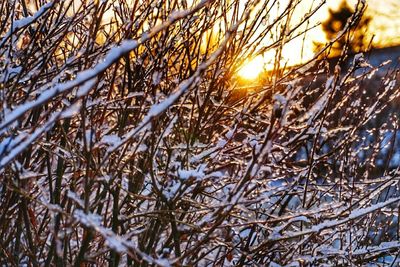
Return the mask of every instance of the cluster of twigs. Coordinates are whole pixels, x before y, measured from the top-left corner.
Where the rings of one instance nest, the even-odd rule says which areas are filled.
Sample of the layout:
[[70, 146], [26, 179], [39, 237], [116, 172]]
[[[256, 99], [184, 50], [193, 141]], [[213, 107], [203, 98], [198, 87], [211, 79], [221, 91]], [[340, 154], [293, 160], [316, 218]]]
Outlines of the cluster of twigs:
[[[0, 181], [0, 261], [2, 265], [83, 266], [87, 265], [180, 266], [204, 265], [297, 266], [308, 264], [396, 264], [400, 244], [398, 179], [398, 122], [396, 106], [399, 95], [396, 70], [373, 66], [360, 54], [345, 67], [346, 52], [333, 71], [321, 58], [336, 40], [345, 37], [350, 41], [353, 27], [365, 9], [362, 2], [357, 4], [356, 11], [344, 30], [313, 59], [300, 66], [285, 68], [279, 61], [283, 45], [307, 31], [309, 19], [325, 2], [316, 3], [306, 15], [296, 20], [293, 15], [302, 1], [240, 1], [236, 0], [170, 1], [147, 0], [141, 1], [35, 1], [16, 0], [0, 2]], [[244, 60], [271, 50], [276, 51], [277, 59], [274, 67], [255, 88], [245, 89], [234, 75]]]

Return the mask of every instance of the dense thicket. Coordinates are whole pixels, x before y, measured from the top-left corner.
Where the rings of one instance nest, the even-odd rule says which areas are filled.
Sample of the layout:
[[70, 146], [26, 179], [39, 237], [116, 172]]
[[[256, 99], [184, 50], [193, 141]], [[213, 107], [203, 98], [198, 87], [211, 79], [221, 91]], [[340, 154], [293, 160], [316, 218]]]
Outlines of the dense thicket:
[[[276, 266], [398, 264], [399, 239], [399, 164], [397, 103], [400, 90], [396, 83], [397, 70], [371, 66], [361, 53], [355, 56], [348, 69], [330, 68], [329, 63], [316, 60], [359, 21], [365, 6], [360, 2], [344, 28], [313, 59], [301, 66], [286, 68], [280, 60], [283, 46], [312, 27], [307, 21], [325, 2], [315, 5], [302, 17], [293, 16], [301, 3], [297, 1], [189, 1], [128, 0], [104, 1], [14, 1], [0, 1], [0, 256], [1, 265], [65, 266], [106, 265], [160, 266], [223, 265]], [[234, 74], [245, 60], [270, 51], [277, 52], [274, 66], [259, 83], [243, 87]]]

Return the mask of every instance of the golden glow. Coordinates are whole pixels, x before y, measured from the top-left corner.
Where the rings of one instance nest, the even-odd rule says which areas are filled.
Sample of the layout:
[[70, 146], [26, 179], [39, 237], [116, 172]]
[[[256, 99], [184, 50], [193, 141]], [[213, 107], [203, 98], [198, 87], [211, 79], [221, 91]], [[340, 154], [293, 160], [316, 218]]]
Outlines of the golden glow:
[[259, 78], [258, 77], [264, 69], [264, 61], [262, 57], [260, 56], [258, 56], [256, 57], [250, 61], [244, 64], [240, 70], [239, 69], [238, 75], [242, 78], [249, 80], [253, 80], [257, 78]]

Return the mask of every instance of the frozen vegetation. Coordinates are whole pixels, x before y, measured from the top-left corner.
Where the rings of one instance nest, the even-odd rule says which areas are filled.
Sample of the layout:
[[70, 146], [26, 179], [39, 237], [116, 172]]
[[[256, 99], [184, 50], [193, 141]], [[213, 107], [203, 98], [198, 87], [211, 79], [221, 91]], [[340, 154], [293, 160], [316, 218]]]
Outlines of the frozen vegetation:
[[[336, 67], [331, 67], [326, 57], [333, 43], [346, 38], [348, 46], [365, 7], [363, 0], [357, 3], [345, 27], [310, 60], [299, 66], [287, 67], [279, 59], [282, 48], [294, 38], [300, 38], [315, 26], [308, 21], [325, 3], [316, 1], [303, 16], [295, 15], [301, 1], [175, 1], [143, 0], [61, 1], [9, 0], [0, 3], [0, 266], [126, 266], [398, 266], [400, 262], [400, 193], [399, 100], [398, 71], [392, 61], [369, 64], [368, 54], [347, 55], [345, 46]], [[246, 59], [269, 52], [276, 52], [275, 65], [251, 85], [238, 78], [236, 73]]]

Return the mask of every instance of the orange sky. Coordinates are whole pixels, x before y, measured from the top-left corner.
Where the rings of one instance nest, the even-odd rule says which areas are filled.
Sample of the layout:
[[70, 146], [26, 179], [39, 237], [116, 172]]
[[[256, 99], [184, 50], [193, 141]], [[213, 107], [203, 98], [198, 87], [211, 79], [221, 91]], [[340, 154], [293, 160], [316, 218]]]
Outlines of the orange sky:
[[[371, 35], [374, 34], [375, 36], [374, 40], [376, 45], [383, 46], [388, 46], [398, 44], [400, 43], [400, 0], [367, 0], [367, 10], [366, 15], [370, 16], [372, 19], [370, 26]], [[339, 5], [340, 1], [336, 0], [328, 0], [328, 5], [334, 8]], [[347, 0], [352, 6], [358, 1], [354, 0]]]
[[[393, 46], [400, 43], [400, 0], [370, 0], [366, 2], [368, 6], [366, 14], [372, 18], [370, 25], [370, 38], [374, 35], [374, 46], [379, 47]], [[289, 65], [298, 64], [305, 60], [312, 58], [314, 54], [313, 48], [314, 48], [313, 42], [325, 42], [325, 35], [322, 31], [320, 26], [307, 33], [303, 48], [303, 37], [293, 40], [287, 44], [283, 50], [283, 63], [287, 63]], [[336, 9], [341, 2], [341, 0], [327, 0], [327, 4], [313, 16], [310, 22], [310, 26], [323, 21], [328, 17], [328, 8]], [[311, 5], [316, 6], [319, 1], [303, 0], [293, 17], [295, 25], [308, 10], [309, 10]], [[265, 55], [265, 61], [272, 61], [274, 53], [274, 50]], [[355, 0], [347, 0], [352, 7], [357, 1]]]
[[[374, 36], [373, 46], [377, 47], [383, 47], [392, 46], [400, 44], [400, 0], [367, 0], [367, 10], [366, 14], [372, 18], [370, 25], [368, 40]], [[314, 57], [314, 42], [326, 43], [325, 35], [320, 26], [308, 31], [305, 38], [302, 36], [287, 43], [283, 48], [282, 55], [281, 66], [286, 65], [295, 65], [306, 61]], [[259, 56], [244, 64], [242, 68], [239, 72], [239, 75], [245, 78], [252, 79], [256, 78], [263, 68], [263, 64], [266, 69], [273, 69], [276, 50], [271, 50], [263, 54], [263, 57]], [[327, 4], [317, 12], [310, 20], [308, 26], [316, 25], [320, 22], [325, 21], [329, 13], [328, 8], [336, 9], [340, 4], [342, 0], [327, 0]], [[303, 16], [313, 7], [317, 6], [321, 0], [302, 0], [292, 17], [293, 21], [292, 24], [295, 25], [300, 22]], [[281, 8], [285, 8], [289, 0], [280, 0], [280, 4]], [[348, 0], [349, 5], [353, 7], [357, 2], [357, 0]], [[267, 45], [272, 41], [267, 38], [264, 43]], [[275, 10], [276, 14], [280, 14], [278, 10]], [[304, 26], [301, 30], [305, 30]]]

